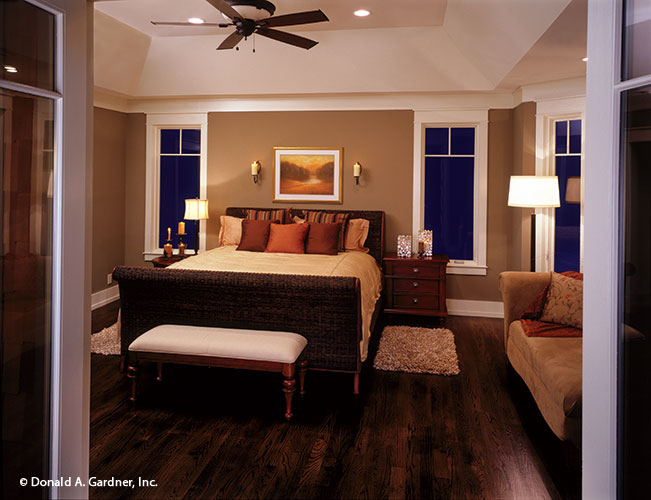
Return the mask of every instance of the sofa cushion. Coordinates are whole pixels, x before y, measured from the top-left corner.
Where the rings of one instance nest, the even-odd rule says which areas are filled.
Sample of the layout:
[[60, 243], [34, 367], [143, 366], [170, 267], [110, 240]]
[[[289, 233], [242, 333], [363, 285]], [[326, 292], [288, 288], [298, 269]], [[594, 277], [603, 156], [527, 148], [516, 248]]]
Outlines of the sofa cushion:
[[552, 272], [547, 298], [541, 315], [539, 319], [545, 322], [554, 323], [571, 326], [577, 328], [582, 328], [583, 301], [583, 280], [573, 278]]
[[529, 337], [525, 334], [520, 321], [514, 321], [511, 325], [509, 331], [509, 340], [521, 353], [558, 405], [568, 417], [580, 417], [582, 402], [582, 338], [574, 338]]

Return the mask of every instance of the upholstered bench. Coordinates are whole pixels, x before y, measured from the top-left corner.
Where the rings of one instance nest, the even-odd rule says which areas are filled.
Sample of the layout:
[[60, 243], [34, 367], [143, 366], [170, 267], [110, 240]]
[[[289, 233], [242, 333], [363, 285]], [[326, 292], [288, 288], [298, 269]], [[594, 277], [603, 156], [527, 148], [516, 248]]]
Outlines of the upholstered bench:
[[[157, 362], [158, 366], [158, 381], [162, 380], [162, 363], [171, 363], [279, 372], [284, 375], [283, 386], [286, 402], [285, 419], [290, 420], [292, 416], [292, 399], [295, 388], [296, 363], [308, 342], [303, 336], [288, 332], [249, 330], [178, 325], [160, 325], [146, 332], [134, 340], [129, 346], [130, 362], [127, 375], [132, 379], [131, 400], [136, 400], [138, 369], [138, 362], [143, 361]], [[299, 394], [304, 395], [304, 379], [307, 366], [307, 361], [299, 361]]]

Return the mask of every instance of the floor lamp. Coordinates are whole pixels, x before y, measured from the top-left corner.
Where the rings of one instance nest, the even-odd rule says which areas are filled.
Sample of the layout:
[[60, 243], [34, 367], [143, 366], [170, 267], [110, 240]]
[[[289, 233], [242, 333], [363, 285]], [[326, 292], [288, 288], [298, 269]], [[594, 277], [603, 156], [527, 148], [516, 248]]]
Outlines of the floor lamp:
[[531, 214], [531, 246], [530, 253], [531, 257], [530, 270], [535, 272], [535, 263], [536, 257], [535, 253], [536, 243], [536, 208], [560, 207], [560, 201], [558, 179], [556, 176], [511, 176], [508, 199], [508, 206], [530, 208], [534, 209]]
[[195, 199], [185, 199], [185, 209], [184, 220], [196, 220], [195, 244], [194, 245], [195, 255], [198, 253], [199, 243], [200, 221], [209, 218], [208, 209], [208, 200], [202, 200], [197, 198]]

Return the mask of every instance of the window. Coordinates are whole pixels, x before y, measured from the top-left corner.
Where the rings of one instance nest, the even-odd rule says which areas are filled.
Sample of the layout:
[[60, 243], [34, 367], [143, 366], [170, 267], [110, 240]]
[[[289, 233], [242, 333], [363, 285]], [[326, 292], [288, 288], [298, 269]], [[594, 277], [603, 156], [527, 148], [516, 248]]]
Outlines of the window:
[[[182, 222], [185, 208], [184, 200], [188, 198], [206, 198], [206, 170], [207, 114], [189, 114], [187, 115], [147, 115], [147, 155], [146, 204], [147, 208], [145, 246], [145, 260], [151, 260], [162, 253], [162, 247], [167, 239], [167, 227], [171, 228], [173, 247], [178, 248], [179, 239], [177, 234], [178, 222]], [[196, 221], [185, 221], [186, 233], [194, 236], [196, 229]], [[184, 241], [191, 250], [194, 246], [194, 237], [186, 237]], [[200, 237], [200, 249], [205, 249], [205, 231]]]
[[582, 133], [582, 120], [578, 119], [568, 120], [555, 120], [554, 129], [554, 154], [555, 172], [559, 181], [559, 185], [561, 206], [555, 209], [554, 258], [554, 271], [559, 272], [580, 270], [580, 238], [581, 206], [580, 187], [581, 183]]
[[413, 234], [423, 228], [433, 230], [434, 253], [448, 254], [450, 260], [447, 270], [448, 274], [486, 275], [486, 216], [488, 111], [452, 111], [416, 112], [414, 133], [415, 141]]
[[424, 228], [433, 230], [435, 235], [433, 248], [435, 253], [448, 255], [451, 261], [473, 261], [473, 232], [475, 149], [475, 129], [470, 127], [425, 127], [425, 209]]

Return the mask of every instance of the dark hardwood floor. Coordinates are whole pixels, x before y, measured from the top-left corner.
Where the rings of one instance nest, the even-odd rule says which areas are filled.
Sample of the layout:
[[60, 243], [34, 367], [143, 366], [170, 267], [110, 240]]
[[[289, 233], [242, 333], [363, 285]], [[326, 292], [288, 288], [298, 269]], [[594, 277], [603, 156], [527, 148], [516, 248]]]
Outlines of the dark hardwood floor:
[[[375, 371], [367, 360], [359, 397], [352, 396], [352, 376], [309, 371], [305, 399], [296, 399], [292, 423], [284, 422], [281, 380], [276, 374], [166, 365], [161, 383], [155, 381], [155, 366], [143, 366], [138, 403], [128, 401], [129, 381], [118, 373], [119, 357], [92, 355], [91, 433], [90, 473], [99, 479], [134, 479], [135, 488], [95, 487], [90, 490], [91, 499], [118, 498], [342, 498], [571, 499], [580, 497], [580, 452], [559, 442], [545, 425], [522, 381], [508, 369], [503, 347], [502, 320], [450, 317], [444, 325], [454, 331], [462, 374], [451, 377]], [[94, 313], [93, 328], [95, 332], [114, 321], [118, 309], [101, 309]], [[138, 478], [156, 481], [157, 487], [138, 487]], [[390, 319], [393, 324], [403, 324], [410, 320]]]

